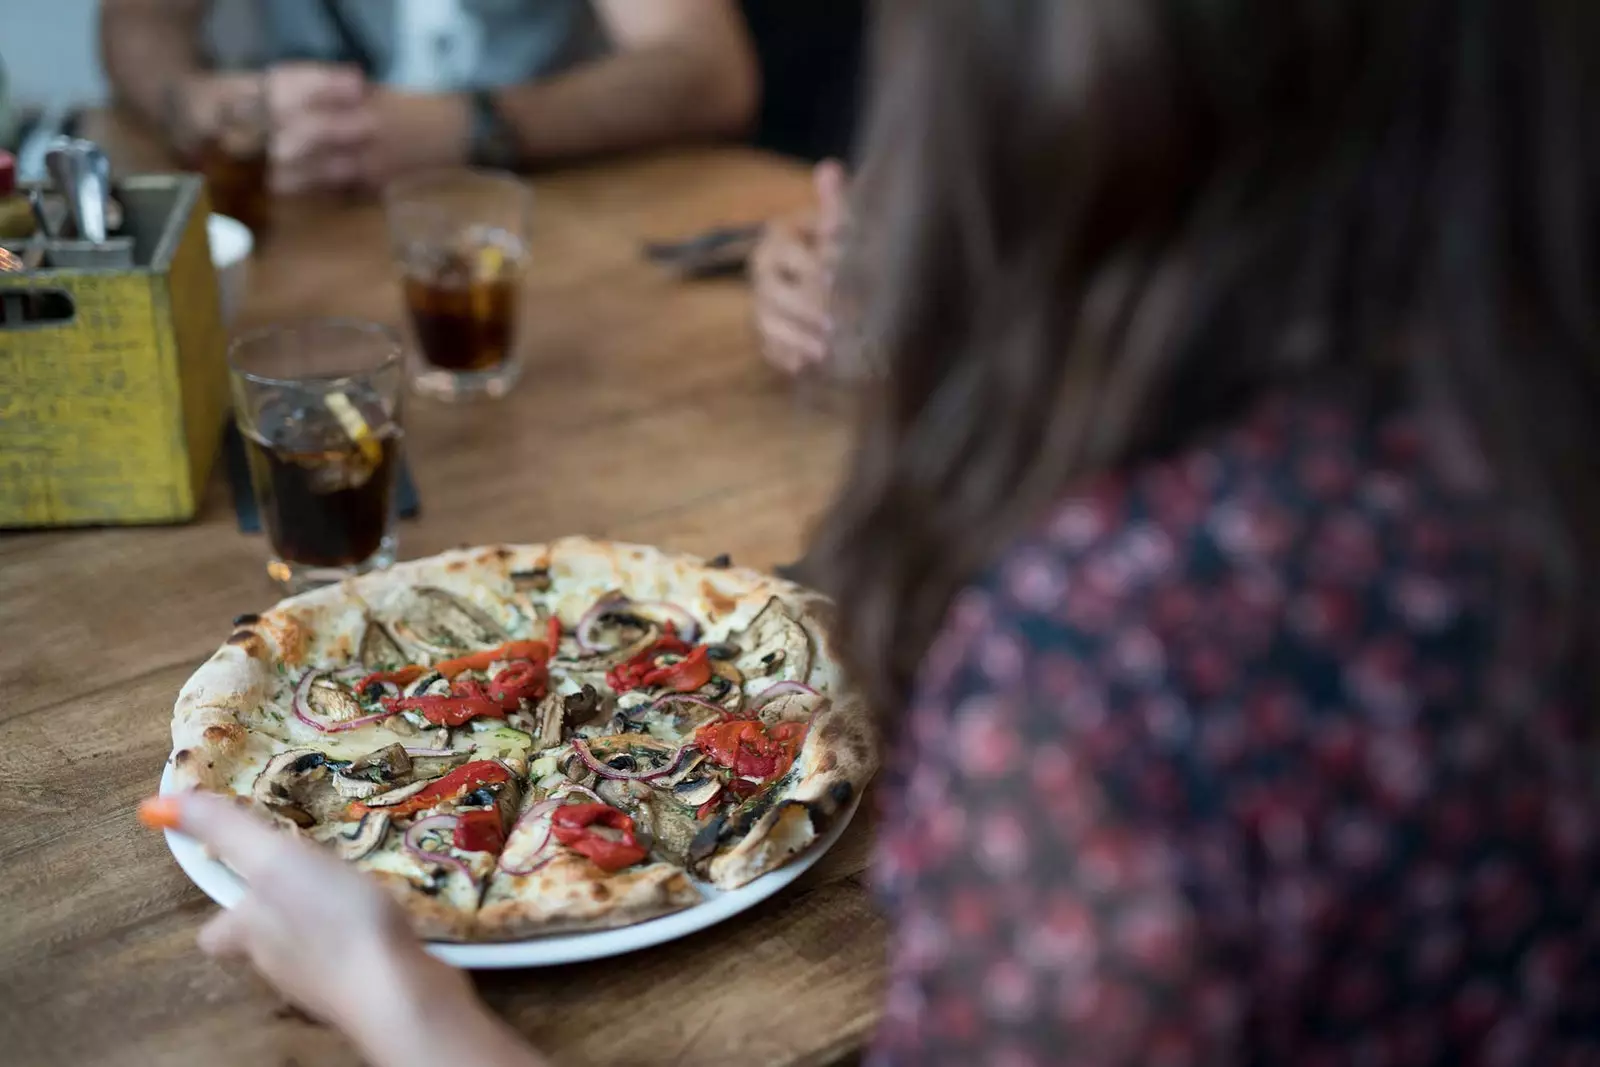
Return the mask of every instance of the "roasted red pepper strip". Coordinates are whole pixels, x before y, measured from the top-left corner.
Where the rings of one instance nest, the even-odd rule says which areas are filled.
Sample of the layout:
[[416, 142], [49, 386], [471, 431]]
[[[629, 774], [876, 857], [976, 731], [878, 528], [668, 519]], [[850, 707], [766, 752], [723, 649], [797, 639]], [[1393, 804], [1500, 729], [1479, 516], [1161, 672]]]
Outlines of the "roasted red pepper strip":
[[563, 628], [559, 617], [552, 614], [547, 622], [547, 631], [546, 642], [548, 646], [548, 657], [554, 657], [559, 651]]
[[434, 782], [416, 794], [397, 804], [378, 808], [369, 808], [359, 801], [350, 805], [348, 811], [352, 817], [357, 817], [369, 811], [378, 810], [397, 818], [436, 806], [446, 801], [488, 785], [508, 781], [511, 776], [506, 767], [495, 760], [471, 761]]
[[479, 851], [497, 854], [503, 850], [506, 842], [505, 832], [498, 811], [485, 809], [467, 811], [460, 814], [453, 835], [453, 847], [466, 851]]
[[640, 682], [643, 687], [663, 687], [679, 692], [692, 692], [707, 684], [713, 675], [709, 659], [708, 650], [704, 645], [694, 649], [682, 660], [674, 664], [653, 670], [643, 675]]
[[543, 664], [550, 658], [551, 650], [544, 641], [522, 640], [507, 643], [502, 645], [438, 663], [433, 668], [449, 680], [468, 670], [486, 670], [496, 661], [528, 660]]
[[488, 696], [507, 711], [518, 710], [520, 700], [536, 701], [545, 697], [548, 685], [548, 673], [545, 666], [527, 661], [515, 661], [495, 675], [488, 685]]
[[630, 659], [607, 672], [606, 681], [616, 693], [620, 693], [639, 688], [645, 684], [644, 679], [647, 675], [658, 670], [655, 664], [656, 656], [668, 653], [687, 656], [693, 652], [692, 647], [680, 639], [673, 624], [667, 623], [665, 635], [648, 648]]
[[[776, 728], [783, 736], [770, 736], [758, 720], [733, 719], [728, 721], [708, 723], [695, 732], [695, 745], [713, 761], [732, 770], [741, 777], [765, 781], [781, 776], [793, 763], [804, 729], [801, 724], [784, 724]], [[785, 725], [800, 726], [800, 731], [785, 729]]]
[[386, 710], [393, 712], [416, 711], [431, 723], [452, 727], [461, 726], [475, 717], [505, 718], [508, 710], [490, 696], [478, 681], [463, 680], [455, 683], [449, 695], [422, 696], [403, 698], [386, 698], [381, 703]]
[[[613, 872], [641, 862], [649, 855], [635, 840], [633, 819], [622, 812], [601, 802], [561, 806], [552, 814], [552, 833], [559, 842], [587, 857], [604, 871]], [[620, 832], [620, 840], [613, 840], [594, 831], [596, 825]]]
[[380, 671], [370, 674], [361, 680], [354, 690], [358, 695], [365, 693], [370, 684], [388, 682], [400, 686], [405, 686], [423, 676], [429, 669], [415, 665], [409, 665], [390, 671]]

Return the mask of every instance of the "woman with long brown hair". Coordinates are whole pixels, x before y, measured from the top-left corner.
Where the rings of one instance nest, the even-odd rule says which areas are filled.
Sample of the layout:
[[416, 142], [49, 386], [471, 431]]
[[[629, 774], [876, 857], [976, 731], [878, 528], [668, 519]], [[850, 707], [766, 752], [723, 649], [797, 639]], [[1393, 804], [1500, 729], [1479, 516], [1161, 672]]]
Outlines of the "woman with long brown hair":
[[[812, 558], [834, 587], [856, 669], [883, 711], [888, 752], [877, 872], [893, 925], [888, 1002], [873, 1061], [886, 1064], [1572, 1064], [1600, 1062], [1600, 871], [1590, 719], [1600, 650], [1593, 546], [1600, 545], [1600, 367], [1593, 307], [1600, 160], [1591, 129], [1600, 104], [1600, 5], [1572, 0], [891, 0], [882, 11], [879, 102], [852, 214], [862, 225], [855, 271], [885, 379], [871, 393], [855, 465]], [[210, 937], [212, 948], [245, 948], [291, 993], [313, 981], [236, 923]], [[505, 1033], [477, 1020], [450, 1038], [485, 1062], [511, 1062]], [[237, 817], [197, 801], [180, 814], [203, 837]], [[387, 971], [424, 987], [425, 957], [386, 949]], [[338, 1020], [359, 1034], [383, 1032], [376, 1006]], [[368, 923], [374, 944], [402, 943], [395, 924]], [[356, 879], [328, 859], [314, 877]]]

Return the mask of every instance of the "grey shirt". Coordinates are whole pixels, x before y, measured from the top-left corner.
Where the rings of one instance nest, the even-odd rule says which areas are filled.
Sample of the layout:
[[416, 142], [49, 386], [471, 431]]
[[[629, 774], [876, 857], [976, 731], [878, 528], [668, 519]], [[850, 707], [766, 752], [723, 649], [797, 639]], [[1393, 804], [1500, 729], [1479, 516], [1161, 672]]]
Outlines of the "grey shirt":
[[[514, 84], [554, 72], [605, 52], [605, 34], [588, 0], [332, 0], [374, 63], [370, 75], [376, 80], [419, 91], [444, 91]], [[259, 65], [288, 60], [350, 61], [319, 0], [216, 0], [208, 36], [218, 60], [229, 65]]]

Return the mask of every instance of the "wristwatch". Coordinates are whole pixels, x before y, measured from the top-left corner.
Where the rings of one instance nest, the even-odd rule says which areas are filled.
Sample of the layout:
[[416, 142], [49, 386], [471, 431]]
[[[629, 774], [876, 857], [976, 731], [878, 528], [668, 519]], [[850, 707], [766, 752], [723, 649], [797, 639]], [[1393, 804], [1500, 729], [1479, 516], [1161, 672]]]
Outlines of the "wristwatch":
[[469, 148], [469, 158], [472, 165], [491, 169], [516, 170], [521, 163], [521, 152], [514, 132], [500, 111], [490, 90], [480, 89], [470, 92], [471, 130]]

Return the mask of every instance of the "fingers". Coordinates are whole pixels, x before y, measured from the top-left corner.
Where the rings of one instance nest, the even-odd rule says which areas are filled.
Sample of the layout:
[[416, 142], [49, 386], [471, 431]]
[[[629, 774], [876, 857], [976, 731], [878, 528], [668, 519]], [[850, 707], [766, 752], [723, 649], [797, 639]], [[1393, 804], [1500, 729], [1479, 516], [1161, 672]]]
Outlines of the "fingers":
[[140, 806], [139, 817], [144, 824], [152, 828], [178, 830], [207, 846], [225, 863], [253, 886], [281, 864], [288, 838], [269, 824], [244, 810], [234, 802], [210, 793], [193, 792], [165, 795], [147, 800]]
[[366, 93], [366, 82], [359, 68], [350, 65], [314, 63], [289, 63], [275, 66], [267, 73], [267, 94], [270, 111], [275, 120], [282, 121], [308, 109], [338, 109], [360, 105]]
[[819, 162], [813, 172], [813, 183], [818, 202], [818, 229], [825, 238], [835, 236], [845, 225], [848, 206], [848, 174], [842, 163], [834, 158]]
[[378, 134], [378, 121], [365, 80], [357, 68], [342, 65], [299, 63], [276, 66], [267, 75], [267, 93], [272, 122], [270, 147], [272, 188], [275, 193], [292, 194], [314, 189], [349, 186], [360, 178], [363, 167], [362, 157]]
[[832, 277], [819, 251], [813, 228], [808, 221], [782, 220], [770, 224], [752, 260], [752, 278], [756, 324], [766, 360], [789, 374], [826, 359], [833, 327], [830, 311]]
[[762, 337], [763, 353], [769, 363], [785, 373], [793, 374], [827, 359], [828, 341], [826, 336], [790, 320], [771, 314], [762, 314], [757, 317], [757, 328]]

